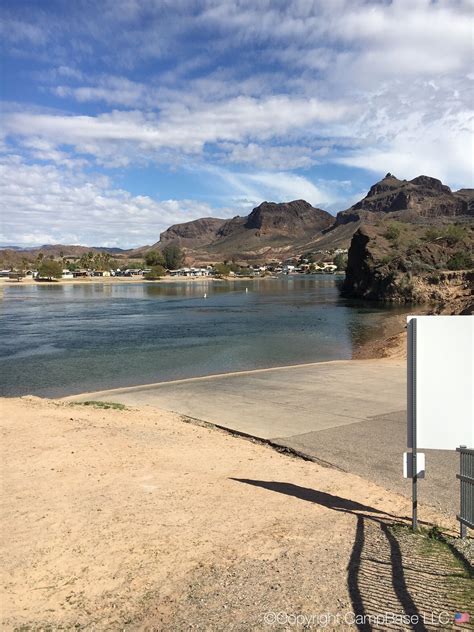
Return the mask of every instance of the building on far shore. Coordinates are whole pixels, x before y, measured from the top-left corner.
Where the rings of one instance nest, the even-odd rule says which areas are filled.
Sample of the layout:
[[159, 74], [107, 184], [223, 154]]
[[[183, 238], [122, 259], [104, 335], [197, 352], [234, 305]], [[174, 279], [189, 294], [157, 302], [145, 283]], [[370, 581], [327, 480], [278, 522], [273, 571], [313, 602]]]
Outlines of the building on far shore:
[[208, 268], [183, 267], [175, 270], [171, 270], [169, 275], [173, 276], [198, 277], [206, 277], [211, 275], [211, 270]]

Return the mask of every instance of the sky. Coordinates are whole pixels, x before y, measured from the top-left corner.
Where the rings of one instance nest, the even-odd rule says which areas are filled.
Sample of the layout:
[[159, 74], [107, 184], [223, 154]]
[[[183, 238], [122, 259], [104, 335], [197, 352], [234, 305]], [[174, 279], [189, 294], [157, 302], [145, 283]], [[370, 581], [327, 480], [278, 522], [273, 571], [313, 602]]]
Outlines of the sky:
[[421, 174], [437, 177], [454, 189], [473, 186], [473, 0], [232, 0], [0, 0], [1, 85], [0, 178], [0, 245], [32, 246], [53, 243], [132, 247], [154, 243], [169, 225], [204, 217], [243, 216], [263, 201], [302, 199], [336, 214], [364, 196], [370, 186], [388, 172], [409, 180]]

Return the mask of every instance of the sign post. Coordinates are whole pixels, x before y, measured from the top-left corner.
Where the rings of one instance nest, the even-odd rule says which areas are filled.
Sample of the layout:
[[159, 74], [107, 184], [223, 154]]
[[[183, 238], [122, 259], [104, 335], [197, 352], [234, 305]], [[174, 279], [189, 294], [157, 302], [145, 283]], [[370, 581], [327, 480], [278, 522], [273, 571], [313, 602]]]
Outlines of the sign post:
[[417, 459], [419, 449], [456, 450], [460, 444], [474, 447], [474, 316], [417, 316], [408, 318], [407, 359], [407, 445], [411, 450], [412, 472], [412, 528], [417, 529], [418, 482], [419, 474]]
[[417, 452], [416, 429], [416, 318], [411, 318], [408, 323], [408, 332], [407, 373], [407, 398], [408, 402], [407, 413], [408, 444], [412, 449], [411, 455], [412, 461], [412, 529], [417, 530], [417, 484], [418, 480], [417, 471]]

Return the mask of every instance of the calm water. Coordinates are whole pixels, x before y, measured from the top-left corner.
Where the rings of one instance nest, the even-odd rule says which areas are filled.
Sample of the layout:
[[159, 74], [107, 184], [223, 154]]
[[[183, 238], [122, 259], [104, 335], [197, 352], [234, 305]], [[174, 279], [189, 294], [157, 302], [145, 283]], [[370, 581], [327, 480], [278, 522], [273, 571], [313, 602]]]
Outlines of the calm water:
[[60, 396], [88, 391], [224, 372], [352, 357], [353, 348], [371, 336], [391, 310], [373, 305], [358, 305], [339, 299], [334, 276], [317, 276], [224, 283], [205, 281], [161, 285], [142, 283], [105, 285], [7, 286], [0, 301], [0, 373], [1, 395], [35, 394], [46, 396]]

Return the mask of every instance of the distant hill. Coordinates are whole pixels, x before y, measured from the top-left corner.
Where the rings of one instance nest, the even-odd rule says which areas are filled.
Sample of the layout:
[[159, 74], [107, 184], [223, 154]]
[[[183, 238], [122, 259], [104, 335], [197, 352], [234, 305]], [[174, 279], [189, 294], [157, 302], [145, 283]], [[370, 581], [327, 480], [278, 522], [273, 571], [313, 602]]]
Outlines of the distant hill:
[[89, 252], [105, 252], [120, 258], [129, 256], [132, 250], [125, 250], [120, 248], [100, 247], [92, 247], [76, 245], [55, 244], [53, 245], [45, 245], [38, 247], [26, 248], [11, 246], [6, 248], [0, 249], [0, 267], [13, 267], [23, 265], [23, 261], [33, 263], [40, 252], [46, 256], [59, 257], [79, 257], [83, 254]]
[[234, 259], [242, 261], [268, 259], [287, 256], [297, 248], [302, 247], [315, 235], [321, 236], [322, 232], [334, 223], [334, 216], [326, 211], [315, 207], [303, 200], [296, 200], [286, 203], [264, 202], [252, 210], [248, 216], [237, 216], [231, 219], [205, 218], [173, 226], [160, 235], [160, 240], [142, 251], [164, 247], [169, 244], [177, 244], [185, 250], [188, 260], [203, 263]]
[[349, 247], [353, 234], [364, 224], [374, 224], [389, 220], [413, 223], [436, 223], [474, 215], [474, 189], [464, 189], [454, 192], [437, 179], [422, 175], [409, 181], [401, 180], [389, 173], [383, 179], [372, 186], [365, 197], [348, 209], [338, 213], [336, 217], [301, 200], [284, 203], [264, 202], [252, 210], [248, 216], [237, 216], [231, 219], [204, 218], [181, 224], [174, 225], [160, 235], [160, 240], [151, 246], [136, 250], [140, 255], [151, 249], [162, 248], [171, 243], [176, 244], [185, 250], [189, 262], [199, 262], [203, 263], [234, 259], [241, 261], [263, 261], [299, 255], [316, 250], [326, 250]]
[[466, 226], [474, 221], [474, 189], [462, 189], [454, 192], [439, 180], [423, 175], [408, 181], [399, 179], [389, 173], [384, 178], [372, 186], [365, 197], [349, 208], [338, 213], [336, 217], [324, 210], [314, 207], [303, 199], [284, 203], [265, 202], [254, 208], [249, 215], [227, 219], [208, 217], [173, 225], [160, 235], [160, 239], [151, 245], [129, 250], [114, 248], [61, 245], [46, 245], [39, 248], [24, 250], [0, 250], [0, 260], [17, 260], [25, 256], [32, 258], [41, 252], [55, 256], [78, 256], [87, 251], [103, 251], [118, 257], [143, 257], [146, 252], [152, 249], [161, 249], [170, 244], [175, 244], [184, 250], [188, 263], [209, 263], [234, 259], [239, 262], [262, 262], [274, 259], [282, 259], [307, 253], [349, 247], [354, 234], [365, 226], [378, 226], [383, 232], [386, 222], [398, 222], [422, 226], [435, 226], [460, 221], [468, 222]]

